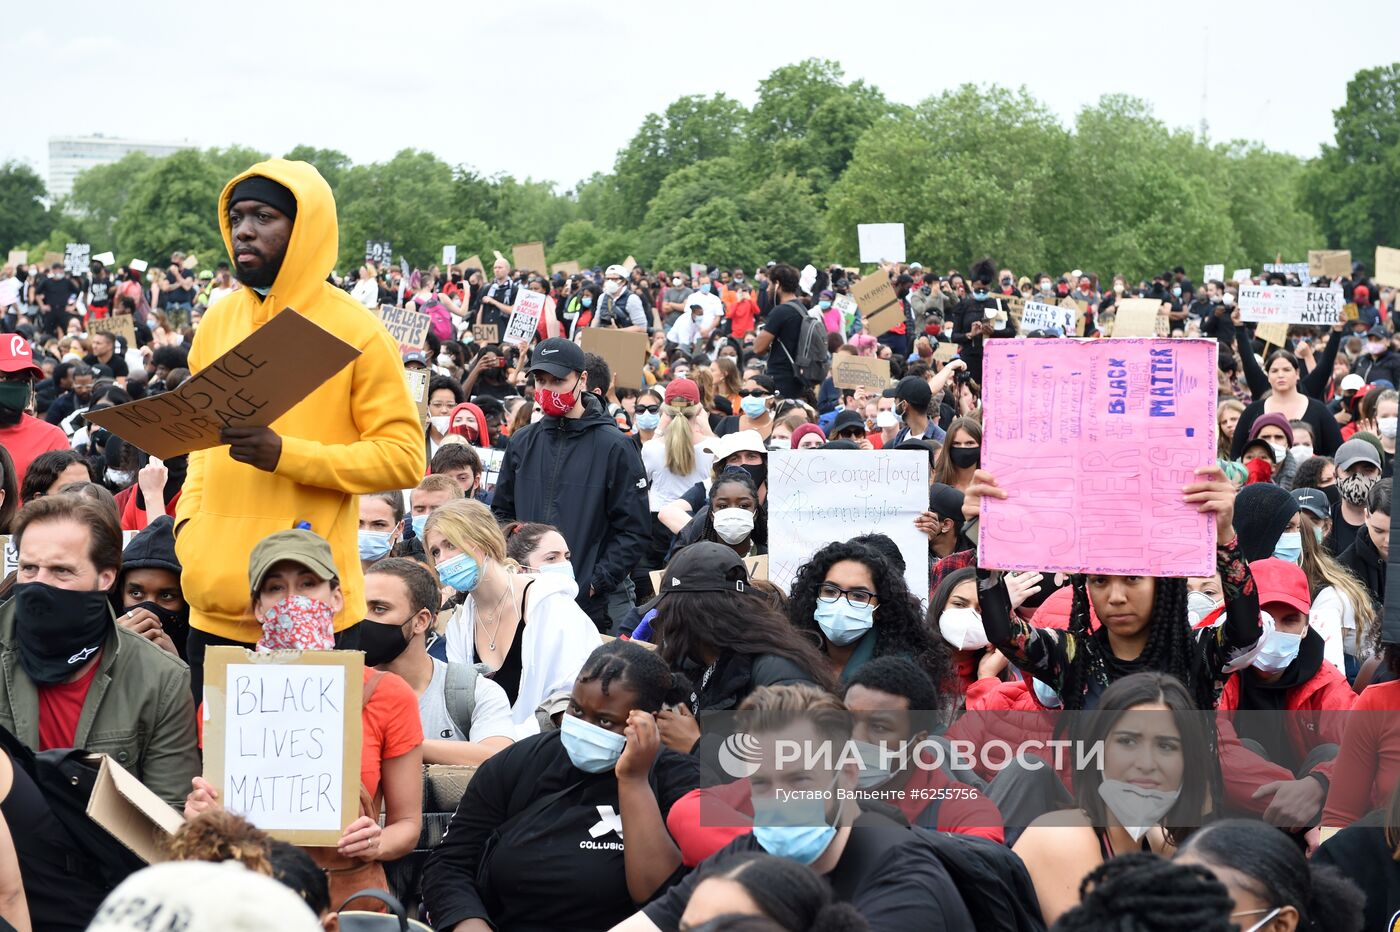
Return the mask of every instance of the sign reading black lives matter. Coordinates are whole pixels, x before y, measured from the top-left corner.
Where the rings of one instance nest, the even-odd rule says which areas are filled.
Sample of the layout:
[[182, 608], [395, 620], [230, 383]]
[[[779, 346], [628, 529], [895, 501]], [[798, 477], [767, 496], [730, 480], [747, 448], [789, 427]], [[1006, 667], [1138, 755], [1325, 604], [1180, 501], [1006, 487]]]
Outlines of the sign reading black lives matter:
[[1339, 288], [1290, 287], [1284, 286], [1240, 285], [1238, 299], [1241, 321], [1268, 323], [1277, 322], [1304, 325], [1331, 326], [1343, 320], [1344, 292]]

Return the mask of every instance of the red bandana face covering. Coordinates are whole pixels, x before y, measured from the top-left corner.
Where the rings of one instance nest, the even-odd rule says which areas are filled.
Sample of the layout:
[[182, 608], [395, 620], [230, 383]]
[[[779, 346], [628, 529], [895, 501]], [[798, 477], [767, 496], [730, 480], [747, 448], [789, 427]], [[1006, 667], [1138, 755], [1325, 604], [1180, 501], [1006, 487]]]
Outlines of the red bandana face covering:
[[545, 416], [562, 417], [572, 410], [578, 400], [578, 382], [569, 392], [559, 393], [547, 390], [537, 390], [536, 397]]
[[280, 601], [261, 615], [263, 634], [255, 646], [260, 651], [287, 650], [334, 650], [333, 612], [327, 604], [301, 595], [296, 595]]

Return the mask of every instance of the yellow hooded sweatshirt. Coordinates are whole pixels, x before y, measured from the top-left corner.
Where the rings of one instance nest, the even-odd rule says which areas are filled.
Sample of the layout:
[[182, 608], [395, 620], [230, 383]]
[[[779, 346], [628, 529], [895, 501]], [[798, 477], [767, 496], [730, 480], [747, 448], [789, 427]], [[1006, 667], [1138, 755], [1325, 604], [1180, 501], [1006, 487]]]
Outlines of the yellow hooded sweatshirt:
[[425, 452], [417, 412], [403, 377], [400, 351], [383, 326], [366, 308], [326, 281], [338, 254], [337, 216], [332, 191], [314, 167], [304, 162], [275, 159], [257, 164], [228, 183], [219, 199], [219, 224], [232, 262], [233, 249], [228, 200], [235, 185], [250, 174], [270, 178], [287, 187], [297, 200], [297, 211], [283, 264], [265, 299], [246, 285], [217, 302], [205, 312], [189, 355], [189, 370], [197, 373], [288, 306], [362, 352], [360, 356], [270, 425], [283, 443], [274, 473], [232, 460], [227, 445], [192, 453], [176, 516], [176, 552], [185, 569], [182, 582], [194, 629], [251, 644], [261, 636], [261, 625], [252, 615], [248, 568], [252, 546], [268, 535], [306, 521], [313, 532], [329, 540], [344, 595], [344, 607], [334, 621], [337, 632], [362, 620], [366, 608], [358, 548], [358, 495], [415, 486], [425, 474]]

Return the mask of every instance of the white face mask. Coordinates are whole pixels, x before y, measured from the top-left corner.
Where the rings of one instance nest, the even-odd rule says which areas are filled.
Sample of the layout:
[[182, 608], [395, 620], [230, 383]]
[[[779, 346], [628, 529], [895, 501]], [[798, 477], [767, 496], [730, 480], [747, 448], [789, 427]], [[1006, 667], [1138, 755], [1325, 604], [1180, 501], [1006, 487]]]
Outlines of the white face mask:
[[537, 572], [542, 573], [557, 574], [566, 576], [572, 580], [574, 577], [574, 571], [571, 561], [565, 560], [557, 563], [547, 564], [543, 564], [537, 567]]
[[[1188, 619], [1193, 629], [1222, 604], [1213, 600], [1210, 596], [1203, 592], [1194, 591], [1188, 593], [1187, 601]], [[1218, 619], [1214, 624], [1219, 624]]]
[[1397, 433], [1397, 425], [1400, 421], [1397, 417], [1383, 417], [1377, 419], [1377, 425], [1381, 437], [1388, 439], [1392, 439], [1396, 437]]
[[877, 428], [885, 429], [899, 427], [899, 421], [893, 411], [887, 410], [877, 412], [875, 424]]
[[727, 544], [737, 544], [748, 538], [753, 530], [755, 522], [755, 514], [743, 508], [724, 508], [713, 513], [712, 519], [717, 535]]
[[439, 434], [445, 435], [449, 428], [449, 416], [430, 416], [429, 422], [433, 429]]
[[1155, 790], [1120, 781], [1106, 779], [1099, 785], [1099, 796], [1136, 843], [1166, 815], [1175, 803], [1179, 795], [1179, 790], [1169, 791]]
[[1227, 307], [1234, 305], [1234, 294], [1227, 292], [1221, 298], [1223, 304]]
[[1268, 445], [1272, 451], [1276, 462], [1281, 461], [1287, 452], [1287, 448], [1282, 444], [1269, 441]]
[[453, 364], [453, 358], [449, 355], [445, 353], [440, 353], [437, 357], [437, 362], [440, 367], [445, 368], [450, 368]]
[[944, 640], [956, 650], [979, 650], [989, 645], [980, 614], [977, 610], [970, 607], [946, 608], [939, 619], [939, 631]]
[[1386, 343], [1381, 341], [1368, 341], [1366, 345], [1368, 353], [1375, 355], [1380, 355], [1386, 350]]
[[610, 296], [615, 296], [621, 289], [621, 282], [617, 280], [607, 280], [603, 286], [603, 291]]
[[1293, 457], [1297, 462], [1301, 463], [1314, 456], [1314, 451], [1312, 445], [1300, 444], [1292, 446], [1291, 450]]
[[1278, 631], [1271, 627], [1266, 633], [1261, 651], [1254, 661], [1253, 666], [1263, 673], [1271, 675], [1279, 673], [1288, 668], [1297, 657], [1304, 635]]

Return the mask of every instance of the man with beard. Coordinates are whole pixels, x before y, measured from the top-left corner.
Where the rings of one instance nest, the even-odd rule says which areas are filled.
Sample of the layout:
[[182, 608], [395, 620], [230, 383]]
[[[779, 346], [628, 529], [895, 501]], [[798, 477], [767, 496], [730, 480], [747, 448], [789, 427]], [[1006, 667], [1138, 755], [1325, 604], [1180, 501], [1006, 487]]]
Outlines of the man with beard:
[[30, 343], [17, 334], [0, 334], [0, 444], [9, 454], [14, 464], [17, 485], [21, 484], [31, 462], [42, 453], [54, 450], [65, 450], [70, 447], [62, 429], [25, 413], [30, 403], [34, 379], [43, 379], [43, 371], [34, 363]]
[[96, 375], [91, 366], [85, 363], [77, 363], [70, 371], [71, 384], [69, 390], [57, 397], [49, 407], [45, 417], [49, 424], [59, 425], [76, 411], [86, 408], [91, 400], [93, 386]]
[[354, 650], [365, 605], [358, 549], [358, 494], [415, 486], [426, 470], [422, 428], [404, 380], [398, 346], [371, 312], [327, 280], [338, 253], [336, 209], [330, 186], [309, 163], [274, 159], [255, 165], [226, 185], [219, 202], [219, 223], [241, 287], [208, 308], [189, 354], [189, 368], [195, 374], [288, 308], [361, 351], [359, 356], [277, 419], [274, 427], [229, 426], [220, 435], [225, 446], [192, 452], [176, 515], [176, 549], [181, 565], [200, 567], [181, 581], [191, 610], [186, 652], [196, 689], [202, 688], [204, 651], [208, 645], [254, 645], [263, 629], [250, 612], [246, 569], [253, 546], [271, 532], [304, 526], [330, 542], [344, 603], [334, 622], [339, 647]]

